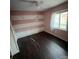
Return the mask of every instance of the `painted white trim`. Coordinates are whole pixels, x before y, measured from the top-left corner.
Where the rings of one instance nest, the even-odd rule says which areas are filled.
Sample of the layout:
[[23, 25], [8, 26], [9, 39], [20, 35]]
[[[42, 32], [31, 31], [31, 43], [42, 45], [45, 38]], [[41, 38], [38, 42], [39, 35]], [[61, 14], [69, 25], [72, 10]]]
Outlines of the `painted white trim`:
[[37, 22], [34, 22], [26, 24], [22, 24], [14, 25], [13, 27], [16, 31], [16, 29], [20, 29], [25, 27], [36, 26], [43, 25], [43, 22], [41, 21]]
[[43, 19], [43, 15], [17, 15], [19, 16], [14, 15], [10, 17], [12, 18], [10, 19], [15, 20], [31, 20], [34, 19], [32, 20], [37, 19]]
[[12, 55], [12, 56], [19, 52], [19, 50], [16, 39], [12, 26], [11, 24], [10, 31], [10, 51]]

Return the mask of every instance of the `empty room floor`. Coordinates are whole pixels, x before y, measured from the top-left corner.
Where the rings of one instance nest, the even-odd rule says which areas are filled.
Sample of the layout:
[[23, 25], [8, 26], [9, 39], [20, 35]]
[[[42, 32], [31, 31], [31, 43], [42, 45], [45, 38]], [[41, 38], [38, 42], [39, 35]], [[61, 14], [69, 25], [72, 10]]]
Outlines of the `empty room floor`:
[[25, 37], [18, 39], [18, 41], [17, 42], [19, 47], [20, 53], [18, 53], [12, 57], [14, 58], [12, 59], [68, 59], [68, 52], [67, 54], [68, 50], [68, 45], [67, 47], [68, 43], [52, 35], [45, 32], [40, 32], [40, 33]]

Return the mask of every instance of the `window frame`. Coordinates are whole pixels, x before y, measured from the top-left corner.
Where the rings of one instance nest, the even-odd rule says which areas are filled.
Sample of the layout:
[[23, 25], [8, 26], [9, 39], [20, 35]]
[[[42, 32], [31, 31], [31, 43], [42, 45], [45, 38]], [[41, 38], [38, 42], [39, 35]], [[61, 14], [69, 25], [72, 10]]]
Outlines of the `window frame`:
[[[52, 31], [54, 29], [55, 30], [55, 29], [59, 30], [68, 31], [68, 14], [68, 10], [66, 9], [62, 10], [52, 13], [54, 14], [55, 13], [59, 14], [59, 27], [58, 28], [54, 28], [52, 29], [52, 28], [51, 29]], [[61, 14], [62, 13], [64, 12], [67, 12], [67, 28], [66, 26], [67, 29], [65, 30], [66, 29], [61, 29], [60, 26]], [[50, 27], [51, 27], [52, 27], [51, 24]], [[52, 18], [52, 14], [51, 17]], [[52, 20], [53, 19], [51, 19], [51, 20]], [[54, 23], [54, 22], [53, 21], [53, 23]]]

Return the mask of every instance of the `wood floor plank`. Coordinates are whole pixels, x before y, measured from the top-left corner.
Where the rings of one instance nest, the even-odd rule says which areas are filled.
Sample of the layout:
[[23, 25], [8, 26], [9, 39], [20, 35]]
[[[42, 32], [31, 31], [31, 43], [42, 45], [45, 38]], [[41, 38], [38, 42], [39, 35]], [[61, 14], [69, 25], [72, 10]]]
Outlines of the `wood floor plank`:
[[[18, 39], [18, 44], [20, 51], [21, 57], [20, 55], [21, 59], [68, 59], [68, 55], [67, 52], [68, 52], [67, 48], [68, 50], [67, 46], [67, 42], [63, 41], [62, 40], [51, 35], [45, 32], [41, 32], [41, 33], [36, 34], [26, 37], [25, 37]], [[14, 55], [15, 59], [16, 59], [16, 58]]]

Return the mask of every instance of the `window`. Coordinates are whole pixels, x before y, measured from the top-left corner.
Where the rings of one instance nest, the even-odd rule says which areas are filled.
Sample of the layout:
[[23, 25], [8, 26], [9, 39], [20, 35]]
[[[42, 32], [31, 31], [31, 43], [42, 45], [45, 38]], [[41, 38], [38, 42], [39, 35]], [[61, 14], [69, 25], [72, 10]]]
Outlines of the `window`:
[[51, 29], [58, 29], [67, 31], [67, 27], [68, 17], [68, 12], [64, 12], [60, 13], [53, 13], [51, 17], [51, 25], [50, 23]]

